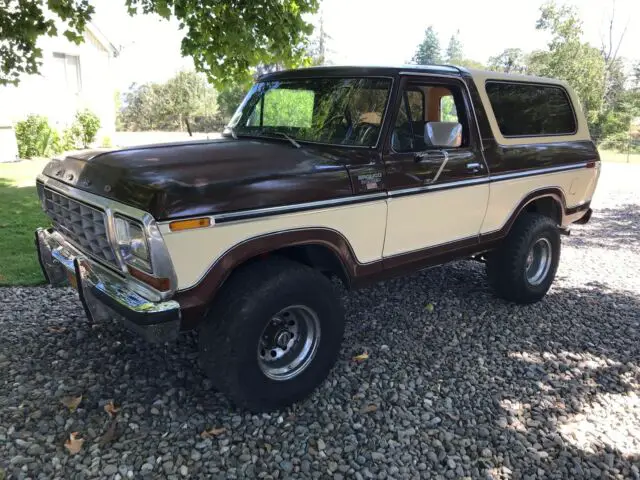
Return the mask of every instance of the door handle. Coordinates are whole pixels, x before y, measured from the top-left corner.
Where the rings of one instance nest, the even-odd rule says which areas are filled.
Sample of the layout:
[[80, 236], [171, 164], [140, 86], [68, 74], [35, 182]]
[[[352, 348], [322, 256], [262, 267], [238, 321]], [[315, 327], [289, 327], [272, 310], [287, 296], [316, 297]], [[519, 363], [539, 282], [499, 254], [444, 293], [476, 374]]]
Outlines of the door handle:
[[481, 164], [478, 162], [473, 162], [471, 163], [467, 163], [466, 166], [467, 169], [475, 173], [480, 171], [482, 168]]

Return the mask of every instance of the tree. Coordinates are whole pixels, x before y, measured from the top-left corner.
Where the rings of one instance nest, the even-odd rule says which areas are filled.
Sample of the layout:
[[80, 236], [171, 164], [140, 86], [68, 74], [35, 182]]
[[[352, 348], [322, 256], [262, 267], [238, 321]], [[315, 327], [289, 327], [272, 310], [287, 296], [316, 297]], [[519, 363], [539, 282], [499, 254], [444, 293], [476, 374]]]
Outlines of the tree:
[[463, 46], [459, 38], [459, 30], [450, 38], [446, 51], [446, 59], [445, 59], [448, 64], [458, 64], [464, 59], [463, 54]]
[[[21, 75], [38, 73], [41, 65], [42, 50], [36, 46], [38, 38], [45, 35], [50, 36], [55, 36], [61, 33], [70, 41], [77, 43], [82, 42], [84, 29], [94, 12], [94, 8], [88, 0], [24, 0], [1, 0], [0, 5], [0, 85], [17, 84]], [[44, 2], [52, 15], [48, 15], [43, 6]], [[57, 23], [63, 27], [59, 33]]]
[[424, 38], [422, 42], [417, 48], [416, 52], [413, 57], [412, 61], [417, 64], [421, 65], [436, 64], [442, 63], [441, 49], [438, 36], [432, 26], [429, 26], [425, 31]]
[[633, 67], [633, 72], [632, 77], [633, 87], [636, 89], [640, 89], [640, 62], [637, 62]]
[[559, 7], [552, 3], [541, 6], [541, 15], [536, 24], [537, 29], [549, 32], [552, 36], [548, 46], [548, 51], [538, 51], [531, 54], [529, 62], [529, 71], [534, 74], [566, 80], [573, 88], [582, 102], [582, 106], [590, 125], [594, 125], [602, 108], [605, 89], [604, 78], [605, 62], [599, 50], [581, 41], [582, 25], [574, 8], [566, 6]]
[[308, 50], [308, 55], [311, 60], [311, 64], [315, 66], [327, 64], [327, 44], [331, 37], [326, 32], [324, 28], [324, 20], [321, 14], [319, 24], [319, 28], [317, 33], [311, 41]]
[[128, 92], [123, 96], [123, 106], [118, 113], [120, 123], [127, 130], [186, 130], [190, 132], [194, 129], [208, 129], [209, 125], [203, 125], [202, 117], [206, 117], [210, 122], [217, 110], [215, 92], [202, 75], [192, 71], [181, 71], [164, 83], [149, 83], [142, 85], [132, 85]]
[[[286, 67], [292, 67], [306, 62], [306, 42], [314, 27], [303, 17], [318, 10], [319, 0], [262, 0], [258, 2], [223, 0], [203, 2], [199, 0], [123, 0], [130, 14], [157, 14], [166, 19], [176, 17], [185, 34], [181, 47], [182, 54], [193, 58], [197, 70], [206, 74], [209, 81], [219, 86], [233, 82], [248, 83], [251, 79], [251, 68], [260, 65], [282, 64]], [[1, 0], [0, 5], [0, 85], [11, 83], [17, 84], [21, 75], [39, 73], [42, 54], [36, 43], [39, 37], [57, 35], [56, 20], [65, 25], [63, 34], [72, 41], [80, 44], [86, 24], [91, 20], [94, 10], [89, 0], [46, 0], [46, 7], [43, 0]]]
[[223, 88], [219, 93], [217, 98], [219, 111], [221, 118], [227, 120], [231, 118], [242, 101], [248, 90], [238, 85]]
[[508, 48], [498, 55], [490, 57], [488, 68], [493, 71], [508, 73], [515, 73], [524, 74], [527, 70], [526, 60], [524, 52], [518, 48]]

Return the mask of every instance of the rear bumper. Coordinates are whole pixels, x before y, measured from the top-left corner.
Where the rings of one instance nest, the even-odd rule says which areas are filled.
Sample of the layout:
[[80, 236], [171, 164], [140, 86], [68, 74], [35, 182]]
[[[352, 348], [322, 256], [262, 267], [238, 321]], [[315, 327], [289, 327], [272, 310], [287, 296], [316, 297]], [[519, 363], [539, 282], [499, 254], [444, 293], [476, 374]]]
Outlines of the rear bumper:
[[573, 223], [581, 225], [586, 224], [590, 221], [592, 214], [593, 213], [591, 208], [590, 208], [577, 220]]
[[51, 285], [58, 286], [72, 283], [76, 287], [85, 312], [90, 321], [98, 321], [108, 318], [115, 318], [123, 322], [125, 326], [139, 334], [149, 341], [156, 343], [174, 340], [179, 334], [181, 316], [179, 304], [173, 300], [151, 301], [130, 288], [125, 278], [93, 261], [65, 241], [61, 235], [51, 229], [47, 230], [39, 228], [35, 234], [39, 261], [46, 279]]

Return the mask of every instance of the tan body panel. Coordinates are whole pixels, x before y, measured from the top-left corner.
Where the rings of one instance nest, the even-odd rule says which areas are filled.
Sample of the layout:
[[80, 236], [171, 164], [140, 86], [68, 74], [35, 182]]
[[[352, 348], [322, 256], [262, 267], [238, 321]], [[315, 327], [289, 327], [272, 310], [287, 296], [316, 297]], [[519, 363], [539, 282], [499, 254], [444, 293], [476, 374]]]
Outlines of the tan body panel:
[[485, 213], [489, 196], [489, 183], [407, 196], [388, 200], [388, 218], [383, 256], [387, 257], [434, 246], [477, 235], [480, 229]]
[[501, 181], [492, 183], [490, 189], [489, 203], [486, 216], [481, 229], [481, 233], [489, 233], [501, 229], [514, 210], [527, 195], [538, 190], [549, 188], [558, 188], [562, 193], [566, 208], [576, 207], [590, 201], [597, 181], [598, 169], [594, 168], [584, 168], [573, 170]]
[[576, 207], [590, 201], [600, 171], [596, 168], [582, 168], [573, 170], [499, 181], [481, 185], [463, 186], [442, 191], [427, 192], [365, 203], [271, 216], [265, 218], [239, 221], [179, 232], [170, 232], [167, 224], [161, 224], [161, 230], [176, 270], [179, 290], [191, 288], [201, 280], [214, 263], [233, 247], [247, 240], [266, 234], [296, 229], [321, 228], [335, 230], [347, 240], [359, 264], [367, 264], [388, 257], [411, 252], [499, 230], [505, 225], [523, 199], [536, 190], [553, 187], [562, 192], [566, 208]]
[[385, 200], [363, 203], [267, 217], [217, 225], [211, 227], [170, 233], [166, 225], [161, 228], [167, 247], [171, 255], [178, 279], [178, 290], [190, 288], [199, 282], [218, 258], [235, 245], [251, 238], [270, 233], [289, 230], [319, 227], [335, 230], [347, 239], [359, 263], [368, 263], [380, 259], [382, 255], [386, 218], [387, 205]]

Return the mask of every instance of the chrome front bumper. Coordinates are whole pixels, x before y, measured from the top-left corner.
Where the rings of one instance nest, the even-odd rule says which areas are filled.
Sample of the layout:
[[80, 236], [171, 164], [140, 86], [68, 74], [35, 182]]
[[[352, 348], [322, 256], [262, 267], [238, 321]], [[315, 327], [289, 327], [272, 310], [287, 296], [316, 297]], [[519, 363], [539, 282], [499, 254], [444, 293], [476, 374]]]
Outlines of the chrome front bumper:
[[147, 299], [129, 287], [124, 277], [90, 259], [64, 240], [60, 234], [52, 230], [39, 228], [35, 234], [39, 261], [46, 279], [51, 285], [58, 286], [70, 284], [76, 288], [86, 314], [90, 321], [99, 321], [110, 318], [119, 319], [130, 329], [152, 342], [163, 342], [173, 340], [177, 337], [180, 329], [180, 306], [176, 301], [168, 300], [155, 302]]

